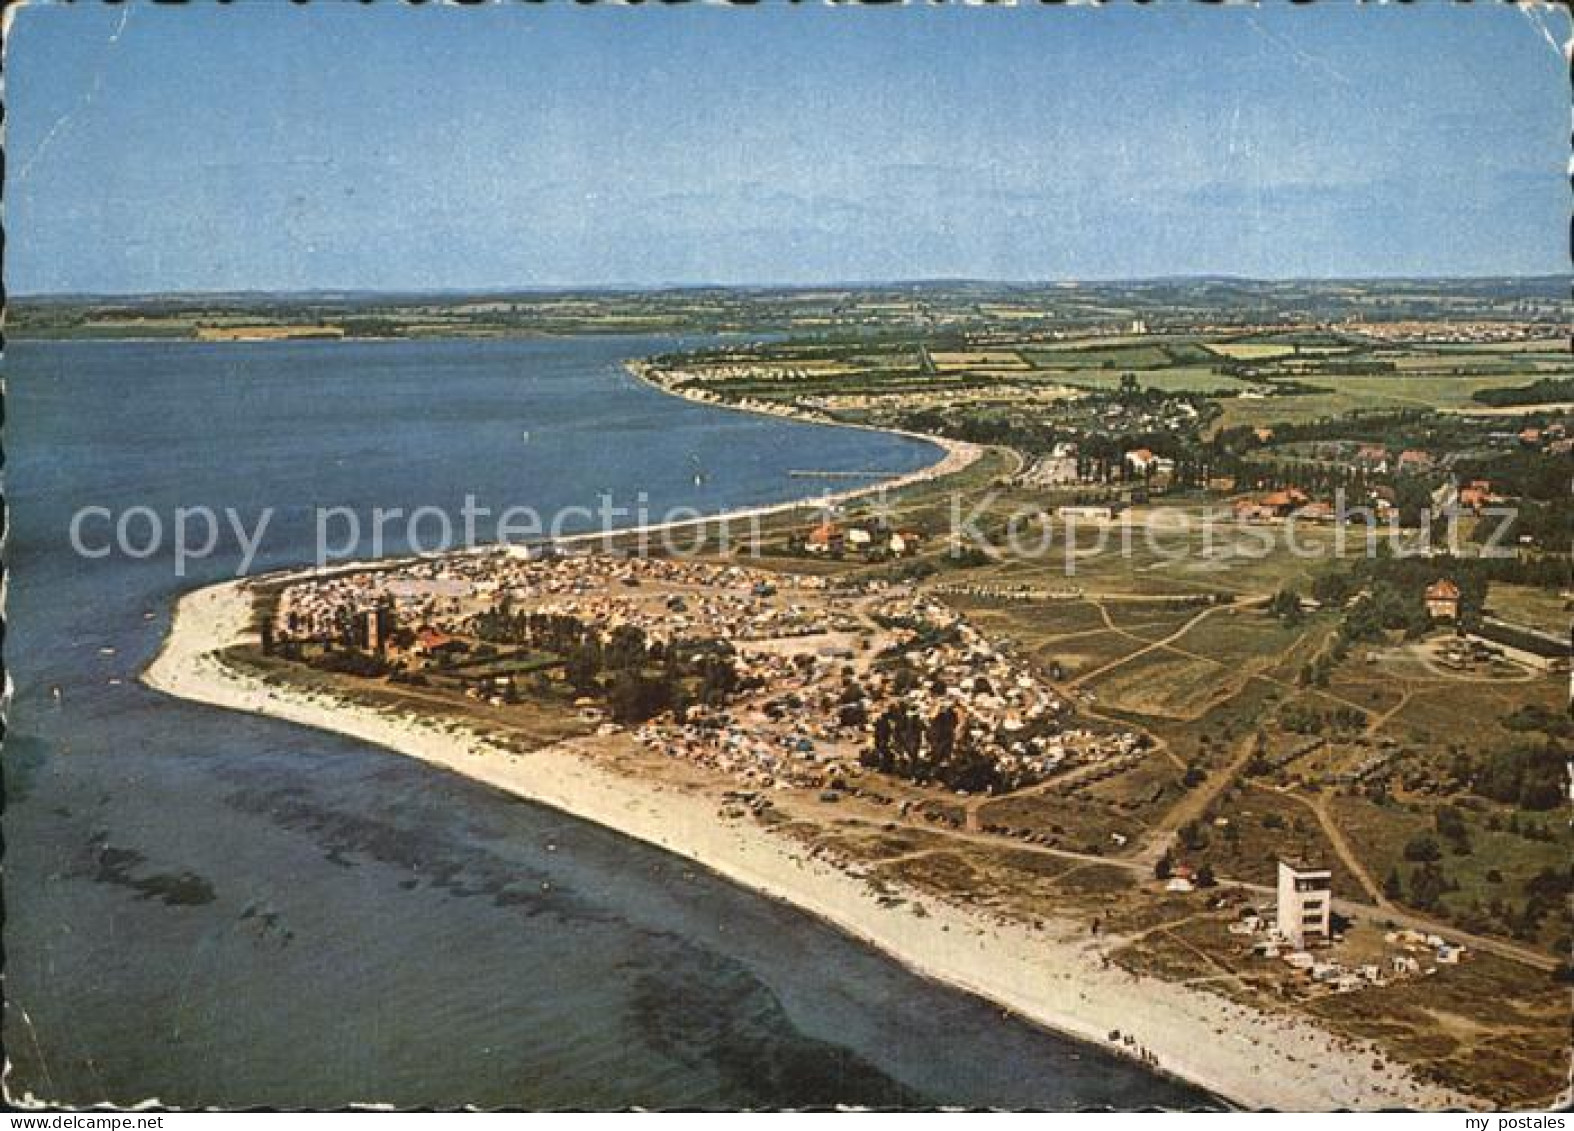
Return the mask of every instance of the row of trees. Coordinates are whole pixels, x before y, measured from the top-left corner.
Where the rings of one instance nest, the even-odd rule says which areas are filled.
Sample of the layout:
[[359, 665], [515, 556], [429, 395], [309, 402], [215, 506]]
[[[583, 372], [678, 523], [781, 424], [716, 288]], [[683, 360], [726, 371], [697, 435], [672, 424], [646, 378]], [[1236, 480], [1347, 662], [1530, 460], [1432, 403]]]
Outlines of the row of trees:
[[1290, 732], [1303, 735], [1319, 735], [1329, 730], [1337, 734], [1356, 733], [1364, 729], [1368, 720], [1366, 714], [1356, 707], [1340, 706], [1326, 712], [1312, 707], [1291, 702], [1283, 705], [1279, 711], [1279, 723], [1282, 728]]
[[1574, 401], [1574, 377], [1544, 377], [1526, 385], [1514, 387], [1492, 387], [1480, 389], [1472, 393], [1472, 399], [1479, 403], [1494, 406], [1535, 405]]

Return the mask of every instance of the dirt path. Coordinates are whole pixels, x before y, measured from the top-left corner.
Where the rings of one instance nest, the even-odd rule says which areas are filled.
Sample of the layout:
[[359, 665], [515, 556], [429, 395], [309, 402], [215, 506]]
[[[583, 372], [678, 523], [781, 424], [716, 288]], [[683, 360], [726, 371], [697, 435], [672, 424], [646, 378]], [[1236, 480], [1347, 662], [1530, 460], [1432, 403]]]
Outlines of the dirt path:
[[[968, 797], [962, 806], [968, 831], [980, 831], [982, 827], [981, 810], [984, 805], [1008, 799], [1033, 796], [1065, 787], [1108, 768], [1106, 762], [1094, 761], [1076, 766], [1062, 774], [1014, 790], [993, 794], [981, 794]], [[1155, 737], [1154, 744], [1145, 753], [1165, 756], [1178, 768], [1184, 769], [1184, 764], [1164, 741]], [[1083, 708], [1082, 713], [1093, 717], [1104, 718], [1091, 709]]]
[[[1401, 909], [1384, 896], [1380, 886], [1343, 835], [1321, 797], [1317, 802], [1289, 793], [1312, 811], [1332, 848], [1361, 887], [1368, 902], [1336, 899], [1336, 905], [1346, 914], [1382, 917], [1395, 923], [1458, 940], [1466, 945], [1544, 970], [1554, 969], [1557, 960], [1536, 950], [1493, 937], [1475, 935]], [[1242, 738], [1230, 761], [1181, 799], [1150, 829], [1139, 852], [1127, 857], [1099, 857], [1031, 844], [1017, 845], [1022, 849], [1075, 860], [1121, 868], [1149, 879], [1154, 864], [1173, 846], [1179, 829], [1202, 814], [1241, 773], [1253, 754], [1256, 735]], [[1238, 604], [1205, 608], [1168, 635], [1061, 685], [1066, 692], [1139, 656], [1163, 649], [1203, 661], [1212, 659], [1176, 646], [1176, 642], [1206, 617], [1222, 609], [1243, 607]], [[1247, 675], [1295, 693], [1307, 693], [1369, 714], [1368, 733], [1376, 733], [1417, 695], [1437, 689], [1407, 685], [1398, 703], [1373, 717], [1369, 708], [1323, 688], [1302, 688], [1261, 671]], [[968, 827], [964, 832], [946, 831], [986, 843], [1000, 843], [999, 839], [979, 832], [977, 810], [993, 797], [970, 798], [964, 808]], [[1099, 597], [1085, 597], [1098, 611], [1107, 629], [1133, 640], [1143, 640], [1115, 624]], [[1157, 743], [1155, 750], [1179, 766], [1183, 763], [1165, 741], [1152, 734]], [[1064, 778], [1015, 791], [1020, 795], [1038, 792], [1069, 779]], [[1230, 881], [1241, 887], [1267, 894], [1275, 894], [1272, 887]], [[1091, 704], [1080, 704], [1078, 709], [1092, 717], [1103, 717]]]
[[1300, 803], [1312, 811], [1330, 845], [1343, 864], [1364, 890], [1367, 896], [1375, 906], [1386, 911], [1393, 911], [1393, 905], [1383, 894], [1380, 887], [1343, 835], [1327, 808], [1327, 796], [1319, 795], [1315, 801], [1288, 790], [1280, 791], [1281, 795]]
[[[1237, 609], [1242, 607], [1237, 603], [1228, 605], [1214, 605], [1202, 610], [1171, 633], [1117, 659], [1074, 678], [1066, 685], [1073, 688], [1154, 651], [1168, 648], [1203, 620], [1214, 614], [1226, 609]], [[1137, 641], [1141, 639], [1115, 625], [1102, 604], [1094, 601], [1109, 628]]]
[[1450, 924], [1442, 923], [1391, 905], [1381, 908], [1354, 901], [1334, 899], [1334, 909], [1342, 914], [1376, 916], [1395, 925], [1442, 936], [1473, 949], [1498, 955], [1542, 971], [1551, 972], [1558, 966], [1560, 960], [1549, 955], [1507, 940], [1470, 933]]
[[1136, 862], [1151, 868], [1173, 845], [1179, 828], [1199, 818], [1219, 795], [1233, 782], [1253, 756], [1256, 738], [1255, 733], [1244, 736], [1239, 742], [1234, 755], [1227, 765], [1208, 776], [1167, 811], [1149, 831], [1144, 846], [1132, 859]]
[[[1145, 646], [1151, 646], [1153, 642], [1137, 634], [1133, 629], [1155, 626], [1147, 623], [1124, 628], [1114, 623], [1105, 604], [1109, 597], [1085, 598], [1097, 611], [1105, 625], [1104, 629], [1091, 631], [1100, 632], [1111, 632]], [[1114, 662], [1119, 663], [1131, 658], [1133, 653]], [[1098, 673], [1093, 672], [1080, 678], [1085, 678]]]
[[1416, 653], [1416, 659], [1436, 677], [1436, 682], [1444, 684], [1452, 682], [1466, 683], [1511, 684], [1534, 682], [1543, 674], [1524, 667], [1519, 675], [1475, 675], [1449, 671], [1439, 666], [1432, 657], [1423, 653]]
[[[1443, 936], [1477, 950], [1494, 954], [1549, 973], [1557, 967], [1558, 960], [1551, 955], [1499, 938], [1477, 935], [1392, 905], [1377, 905], [1356, 900], [1336, 899], [1333, 907], [1343, 915], [1385, 922]], [[1134, 874], [1140, 883], [1153, 879], [1152, 861], [1136, 857], [1108, 857], [1024, 842], [989, 834], [909, 822], [909, 826], [957, 842], [1041, 855], [1075, 862], [1080, 866], [1101, 866], [1119, 869]], [[1220, 877], [1220, 882], [1262, 896], [1273, 896], [1277, 893], [1272, 886]], [[844, 821], [879, 828], [890, 822], [888, 818], [846, 814]], [[897, 853], [892, 856], [905, 856], [909, 853]]]
[[1374, 714], [1365, 729], [1366, 735], [1375, 735], [1396, 715], [1405, 708], [1416, 694], [1421, 693], [1407, 682], [1403, 687], [1399, 701], [1392, 707], [1380, 714]]
[[1041, 650], [1069, 641], [1090, 636], [1102, 636], [1112, 631], [1131, 639], [1146, 643], [1145, 639], [1135, 634], [1135, 630], [1161, 627], [1163, 622], [1145, 622], [1145, 623], [1131, 626], [1130, 630], [1117, 628], [1093, 628], [1057, 635], [1044, 637], [1040, 646]]

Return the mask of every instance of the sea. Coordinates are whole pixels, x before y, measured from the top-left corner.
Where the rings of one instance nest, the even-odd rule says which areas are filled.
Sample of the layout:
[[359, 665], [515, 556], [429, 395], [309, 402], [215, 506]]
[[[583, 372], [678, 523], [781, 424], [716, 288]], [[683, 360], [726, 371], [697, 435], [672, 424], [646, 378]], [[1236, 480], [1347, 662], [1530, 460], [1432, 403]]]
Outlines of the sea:
[[[226, 521], [211, 554], [175, 564], [170, 543], [182, 507], [193, 549], [206, 542], [194, 508], [231, 509], [248, 530], [272, 507], [251, 573], [313, 561], [319, 508], [349, 508], [367, 528], [372, 510], [529, 506], [546, 515], [566, 506], [690, 507], [707, 513], [799, 497], [814, 485], [789, 470], [907, 471], [934, 460], [934, 447], [910, 438], [752, 416], [680, 401], [630, 379], [621, 361], [695, 344], [695, 339], [585, 337], [554, 340], [240, 343], [122, 342], [10, 343], [4, 359], [8, 586], [3, 658], [14, 685], [3, 748], [4, 1039], [8, 1098], [71, 1105], [318, 1108], [356, 1105], [551, 1109], [909, 1107], [1070, 1108], [1197, 1107], [1210, 1098], [1097, 1048], [1042, 1031], [974, 998], [927, 981], [802, 912], [730, 885], [691, 862], [401, 756], [327, 733], [178, 701], [138, 684], [183, 589], [234, 575], [244, 551]], [[384, 554], [408, 550], [404, 523], [385, 523]]]

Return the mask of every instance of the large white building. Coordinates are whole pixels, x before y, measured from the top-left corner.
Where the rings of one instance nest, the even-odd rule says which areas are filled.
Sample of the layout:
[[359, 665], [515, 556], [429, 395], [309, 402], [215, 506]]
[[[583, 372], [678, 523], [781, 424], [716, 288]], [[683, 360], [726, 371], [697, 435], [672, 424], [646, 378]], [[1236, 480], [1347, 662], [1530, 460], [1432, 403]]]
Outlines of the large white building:
[[1328, 941], [1331, 936], [1331, 873], [1329, 869], [1289, 862], [1282, 859], [1278, 861], [1277, 888], [1277, 928], [1279, 933], [1297, 948], [1304, 948], [1309, 941]]

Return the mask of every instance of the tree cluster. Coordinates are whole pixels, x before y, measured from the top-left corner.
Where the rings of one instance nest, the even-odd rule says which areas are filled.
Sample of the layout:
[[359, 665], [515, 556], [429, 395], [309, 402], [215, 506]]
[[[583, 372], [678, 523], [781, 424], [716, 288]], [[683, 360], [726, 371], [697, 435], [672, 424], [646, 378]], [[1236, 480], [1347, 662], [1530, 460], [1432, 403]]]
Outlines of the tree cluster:
[[945, 706], [925, 720], [920, 712], [906, 704], [894, 704], [876, 717], [872, 741], [860, 758], [863, 764], [873, 769], [922, 784], [932, 782], [971, 793], [995, 791], [1015, 785], [1001, 773], [955, 707]]

